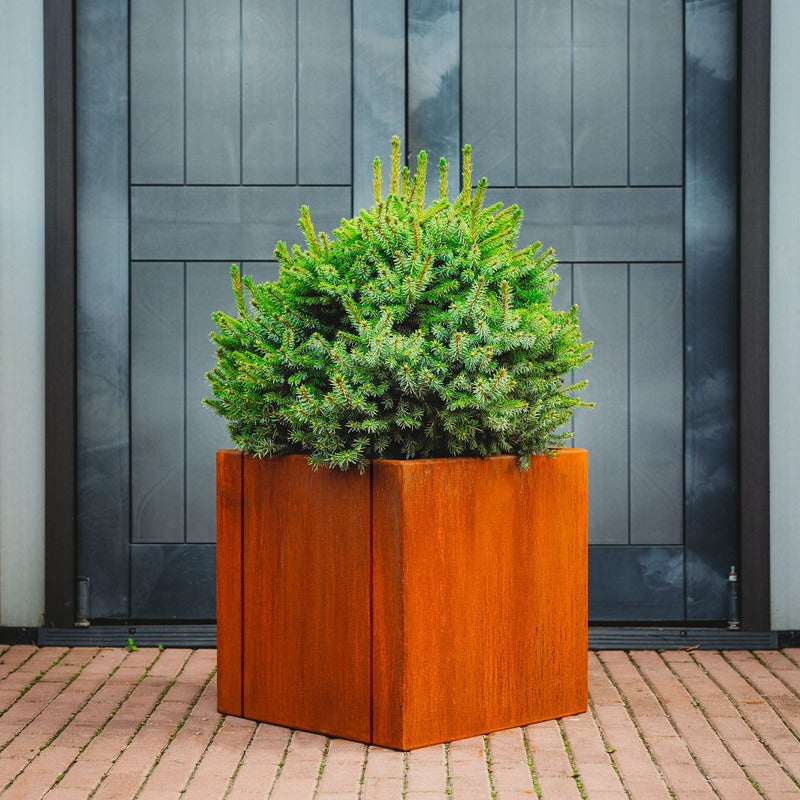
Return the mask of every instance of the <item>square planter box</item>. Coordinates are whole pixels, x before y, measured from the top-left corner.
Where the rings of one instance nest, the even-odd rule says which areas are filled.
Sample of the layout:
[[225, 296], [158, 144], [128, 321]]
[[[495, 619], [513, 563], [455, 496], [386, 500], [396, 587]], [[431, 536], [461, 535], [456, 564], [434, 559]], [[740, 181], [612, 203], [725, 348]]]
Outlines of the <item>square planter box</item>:
[[220, 712], [398, 749], [408, 749], [581, 712], [587, 709], [587, 455], [585, 450], [564, 449], [554, 457], [534, 457], [527, 473], [519, 470], [515, 456], [398, 461], [376, 459], [365, 473], [310, 468], [302, 455], [259, 460], [231, 450], [217, 455], [217, 507], [218, 705]]

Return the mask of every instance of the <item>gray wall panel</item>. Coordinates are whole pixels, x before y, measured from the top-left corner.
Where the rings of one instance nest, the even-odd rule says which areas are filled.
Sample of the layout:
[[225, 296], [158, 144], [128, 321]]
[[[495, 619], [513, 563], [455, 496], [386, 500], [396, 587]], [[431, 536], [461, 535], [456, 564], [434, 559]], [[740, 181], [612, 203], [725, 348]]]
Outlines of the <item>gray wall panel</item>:
[[405, 139], [405, 93], [406, 89], [405, 68], [405, 5], [392, 0], [353, 0], [353, 100], [354, 104], [353, 127], [353, 211], [371, 207], [373, 200], [373, 183], [372, 160], [379, 154], [384, 165], [389, 163], [389, 141], [395, 133]]
[[295, 184], [297, 179], [296, 82], [297, 59], [296, 0], [242, 0], [242, 179], [245, 184]]
[[517, 179], [519, 185], [568, 186], [572, 184], [572, 25], [571, 4], [562, 0], [517, 0]]
[[216, 592], [215, 549], [214, 545], [190, 544], [133, 544], [131, 548], [131, 616], [138, 620], [171, 620], [206, 621], [214, 619], [216, 614], [215, 603]]
[[631, 544], [683, 544], [683, 363], [682, 264], [630, 264], [630, 412]]
[[515, 0], [498, 0], [490, 5], [478, 0], [462, 0], [462, 140], [474, 147], [474, 182], [484, 176], [488, 178], [490, 185], [514, 185], [516, 181], [515, 40]]
[[681, 546], [660, 547], [642, 546], [592, 546], [589, 551], [589, 617], [595, 621], [640, 622], [670, 620], [684, 619], [684, 552]]
[[[210, 315], [218, 309], [230, 314], [236, 314], [231, 285], [228, 262], [198, 262], [187, 264], [186, 285], [186, 542], [214, 542], [216, 537], [215, 518], [215, 450], [232, 447], [224, 420], [201, 402], [210, 395], [210, 388], [205, 376], [215, 363], [214, 347], [209, 340], [209, 335], [214, 326]], [[241, 264], [242, 271], [260, 281], [277, 279], [278, 267], [276, 263], [251, 263]]]
[[[298, 0], [298, 155], [300, 184], [350, 184], [352, 135], [351, 123], [352, 86], [351, 51], [351, 0]], [[348, 213], [348, 209], [343, 209], [340, 216]]]
[[626, 544], [629, 538], [628, 323], [628, 266], [624, 264], [574, 264], [573, 296], [581, 311], [581, 325], [584, 338], [595, 341], [592, 361], [581, 369], [580, 377], [589, 380], [589, 386], [582, 393], [583, 399], [597, 403], [593, 409], [578, 409], [574, 417], [575, 445], [589, 450], [594, 468], [589, 470], [589, 532], [591, 544]]
[[574, 50], [574, 92], [573, 105], [574, 185], [626, 185], [628, 181], [627, 156], [628, 75], [627, 62], [627, 0], [573, 0]]
[[184, 182], [184, 27], [183, 0], [138, 0], [131, 4], [130, 29], [130, 139], [131, 183], [180, 184]]
[[552, 303], [553, 307], [559, 310], [567, 310], [573, 305], [573, 265], [569, 263], [559, 262], [556, 270], [559, 276], [559, 282], [557, 290], [552, 299]]
[[738, 495], [737, 449], [738, 445], [737, 405], [738, 367], [737, 338], [737, 133], [738, 81], [737, 26], [738, 4], [735, 0], [694, 0], [686, 5], [686, 97], [685, 362], [686, 366], [685, 511], [687, 558], [687, 614], [689, 619], [725, 619], [725, 581], [729, 566], [737, 561]]
[[520, 241], [541, 240], [555, 249], [558, 257], [567, 261], [678, 261], [682, 259], [683, 245], [682, 237], [683, 201], [681, 189], [631, 188], [519, 189], [490, 189], [487, 194], [490, 203], [499, 200], [518, 203], [525, 213]]
[[460, 189], [460, 0], [443, 0], [433, 3], [428, 0], [407, 0], [408, 118], [407, 151], [414, 161], [419, 150], [426, 150], [433, 168], [442, 156], [450, 163], [449, 190], [452, 198]]
[[132, 263], [131, 271], [131, 540], [135, 542], [180, 542], [184, 540], [185, 399], [185, 352], [184, 263]]
[[241, 56], [239, 0], [186, 0], [186, 183], [239, 184], [241, 176], [240, 105]]
[[133, 258], [137, 260], [226, 260], [242, 257], [246, 260], [260, 260], [272, 254], [277, 240], [283, 238], [289, 243], [302, 241], [297, 226], [300, 204], [309, 204], [316, 229], [329, 231], [338, 225], [342, 217], [348, 215], [351, 203], [351, 187], [131, 187], [131, 245]]
[[[559, 262], [556, 270], [559, 276], [559, 282], [557, 290], [552, 299], [552, 307], [559, 310], [568, 310], [573, 304], [573, 265], [569, 263]], [[571, 384], [576, 380], [580, 380], [584, 377], [581, 370], [581, 374], [577, 375], [572, 372], [563, 379]], [[563, 429], [559, 429], [558, 433], [568, 430], [574, 433], [574, 418]], [[572, 439], [566, 441], [566, 446], [574, 446], [574, 440]]]
[[683, 107], [682, 86], [683, 64], [682, 50], [683, 38], [683, 0], [630, 0], [630, 184], [635, 185], [681, 185], [683, 176]]
[[129, 446], [128, 257], [128, 4], [122, 0], [98, 0], [76, 4], [76, 74], [77, 346], [77, 557], [78, 575], [90, 577], [93, 594], [92, 613], [97, 616], [124, 616], [128, 614]]

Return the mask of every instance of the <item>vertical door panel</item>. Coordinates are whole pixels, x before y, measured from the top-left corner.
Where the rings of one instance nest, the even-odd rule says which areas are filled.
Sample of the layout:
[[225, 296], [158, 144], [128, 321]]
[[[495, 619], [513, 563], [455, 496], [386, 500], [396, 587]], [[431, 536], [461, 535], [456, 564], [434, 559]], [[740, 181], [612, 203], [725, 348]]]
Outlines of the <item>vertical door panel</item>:
[[684, 574], [684, 548], [680, 546], [593, 545], [589, 549], [589, 578], [590, 618], [598, 622], [611, 622], [628, 621], [650, 623], [668, 620], [680, 620], [685, 618]]
[[296, 86], [297, 56], [297, 0], [242, 0], [242, 179], [244, 184], [295, 184], [297, 179], [297, 101]]
[[516, 62], [517, 76], [516, 96], [517, 114], [517, 180], [519, 186], [570, 186], [572, 181], [572, 4], [559, 0], [543, 0], [539, 2], [517, 0]]
[[683, 162], [682, 144], [683, 140], [683, 0], [630, 0], [630, 105], [629, 109], [630, 165], [630, 181], [632, 185], [678, 185], [682, 184]]
[[211, 544], [170, 544], [136, 543], [131, 545], [131, 619], [181, 621], [213, 619], [215, 615], [215, 546]]
[[596, 185], [623, 186], [627, 184], [628, 48], [626, 0], [573, 0], [573, 57], [574, 61], [573, 128], [574, 185]]
[[[346, 185], [351, 183], [351, 101], [352, 96], [351, 31], [351, 15], [350, 0], [298, 0], [298, 70], [297, 81], [298, 103], [298, 164], [300, 184], [323, 184]], [[350, 209], [342, 208], [341, 217]]]
[[422, 0], [407, 0], [408, 112], [407, 151], [414, 159], [419, 150], [426, 150], [431, 164], [436, 165], [442, 156], [450, 163], [449, 188], [451, 197], [460, 192], [460, 0], [443, 0], [433, 3]]
[[631, 544], [683, 544], [683, 470], [682, 465], [683, 441], [683, 361], [682, 264], [630, 264], [630, 450]]
[[241, 177], [241, 104], [240, 99], [241, 77], [240, 10], [239, 0], [186, 0], [186, 183], [215, 184], [239, 184]]
[[131, 541], [136, 542], [183, 542], [185, 534], [185, 368], [185, 266], [183, 262], [133, 262], [131, 272], [131, 486], [132, 520]]
[[404, 4], [391, 0], [353, 0], [353, 211], [371, 207], [374, 195], [372, 162], [375, 156], [380, 156], [383, 163], [388, 163], [389, 141], [394, 134], [406, 138], [405, 96], [406, 92], [406, 20]]
[[579, 409], [575, 416], [575, 445], [589, 450], [592, 461], [598, 467], [589, 471], [589, 531], [591, 544], [627, 544], [629, 537], [629, 434], [628, 427], [629, 405], [628, 382], [628, 264], [574, 264], [573, 297], [581, 312], [581, 325], [584, 337], [595, 342], [592, 361], [578, 372], [578, 377], [589, 379], [589, 387], [583, 391], [584, 399], [596, 402], [596, 408]]
[[132, 183], [182, 184], [184, 180], [184, 0], [137, 0], [130, 8], [130, 166]]
[[76, 108], [77, 370], [77, 575], [90, 578], [92, 616], [113, 617], [128, 615], [130, 472], [129, 410], [128, 161], [128, 4], [123, 0], [85, 0], [76, 5]]
[[[559, 278], [558, 288], [552, 299], [553, 308], [564, 311], [570, 309], [574, 303], [573, 280], [574, 265], [570, 263], [560, 261], [557, 266], [557, 271]], [[571, 432], [573, 437], [567, 440], [563, 446], [574, 446], [574, 426], [575, 422], [574, 414], [568, 425], [557, 432]], [[574, 371], [564, 378], [570, 385], [584, 377]]]
[[737, 561], [738, 500], [737, 431], [738, 386], [736, 236], [737, 196], [737, 144], [735, 136], [722, 133], [736, 131], [738, 70], [736, 27], [738, 8], [737, 0], [690, 0], [686, 6], [685, 69], [686, 73], [685, 166], [685, 371], [686, 381], [685, 410], [685, 540], [687, 551], [687, 613], [690, 619], [724, 618], [727, 569]]
[[486, 176], [492, 186], [514, 186], [516, 181], [515, 49], [515, 0], [504, 0], [488, 4], [475, 0], [462, 0], [462, 139], [474, 147], [474, 181]]

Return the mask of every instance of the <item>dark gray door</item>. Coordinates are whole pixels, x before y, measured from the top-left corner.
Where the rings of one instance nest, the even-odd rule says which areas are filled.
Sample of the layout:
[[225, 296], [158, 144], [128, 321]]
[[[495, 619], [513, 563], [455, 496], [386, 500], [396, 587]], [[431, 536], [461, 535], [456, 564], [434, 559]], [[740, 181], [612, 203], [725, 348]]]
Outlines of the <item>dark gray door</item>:
[[388, 138], [399, 131], [413, 153], [421, 146], [457, 164], [460, 141], [475, 145], [477, 175], [487, 175], [496, 198], [518, 201], [526, 211], [524, 236], [554, 245], [563, 263], [558, 303], [579, 303], [587, 336], [596, 339], [594, 362], [586, 371], [597, 408], [575, 418], [576, 444], [591, 449], [591, 615], [598, 619], [720, 619], [725, 573], [736, 547], [735, 425], [734, 163], [736, 6], [734, 0], [472, 0], [410, 1], [326, 0], [77, 0], [79, 354], [79, 574], [90, 577], [92, 618], [201, 620], [214, 618], [214, 450], [227, 444], [224, 425], [200, 404], [212, 355], [208, 337], [212, 310], [231, 307], [227, 265], [234, 260], [262, 280], [276, 275], [271, 249], [279, 237], [295, 242], [298, 207], [307, 202], [322, 230], [370, 202], [371, 158], [388, 152]]
[[[488, 176], [490, 200], [516, 201], [525, 211], [523, 239], [553, 246], [561, 261], [558, 304], [579, 304], [584, 334], [595, 341], [593, 362], [581, 374], [591, 382], [584, 396], [598, 404], [574, 417], [574, 444], [590, 451], [590, 617], [597, 621], [722, 620], [728, 568], [737, 555], [736, 409], [736, 171], [737, 3], [731, 0], [465, 0], [436, 4], [437, 14], [429, 14], [429, 3], [409, 2], [409, 81], [421, 70], [418, 95], [409, 88], [409, 120], [412, 143], [456, 152], [459, 139], [475, 146], [475, 174]], [[425, 52], [415, 60], [416, 48], [438, 38], [440, 45], [433, 63]]]

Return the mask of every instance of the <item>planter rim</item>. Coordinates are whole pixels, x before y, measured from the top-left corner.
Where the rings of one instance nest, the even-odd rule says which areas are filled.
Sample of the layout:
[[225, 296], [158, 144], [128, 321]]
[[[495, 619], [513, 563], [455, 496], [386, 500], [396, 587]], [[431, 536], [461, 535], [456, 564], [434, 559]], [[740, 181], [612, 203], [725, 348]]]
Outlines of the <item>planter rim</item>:
[[[379, 458], [369, 459], [369, 463], [382, 463], [396, 465], [429, 464], [443, 462], [476, 462], [519, 460], [520, 456], [513, 454], [499, 454], [487, 456], [462, 456], [432, 457], [416, 459], [387, 459]], [[530, 459], [547, 459], [559, 457], [569, 457], [569, 454], [583, 454], [589, 452], [584, 448], [563, 447], [554, 449], [545, 454], [531, 454]], [[308, 459], [310, 455], [301, 453], [261, 456], [249, 453], [236, 448], [224, 448], [219, 452], [231, 452], [240, 453], [246, 457], [264, 460], [273, 460], [293, 458], [299, 458]], [[327, 465], [319, 465], [323, 467], [330, 469]]]

